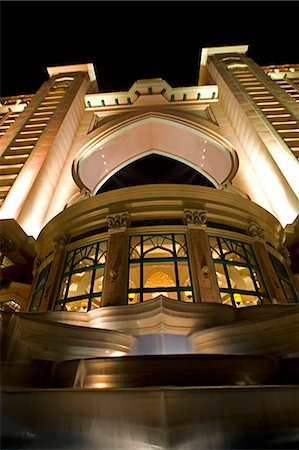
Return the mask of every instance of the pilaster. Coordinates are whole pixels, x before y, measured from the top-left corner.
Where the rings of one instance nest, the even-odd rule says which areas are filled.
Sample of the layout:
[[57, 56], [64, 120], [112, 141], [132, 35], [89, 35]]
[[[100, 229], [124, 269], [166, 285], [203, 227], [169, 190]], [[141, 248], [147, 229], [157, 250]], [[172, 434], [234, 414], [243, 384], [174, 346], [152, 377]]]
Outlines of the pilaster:
[[189, 251], [190, 258], [192, 262], [190, 266], [196, 268], [193, 272], [193, 280], [195, 284], [194, 288], [199, 290], [199, 297], [197, 301], [202, 302], [208, 302], [221, 303], [217, 281], [209, 243], [207, 235], [204, 230], [206, 226], [206, 211], [190, 210], [185, 210], [185, 216], [188, 228], [187, 234], [190, 242]]
[[107, 216], [108, 228], [110, 235], [108, 247], [106, 264], [105, 269], [105, 275], [103, 289], [103, 294], [101, 306], [114, 306], [127, 304], [126, 292], [128, 258], [128, 237], [126, 232], [129, 218], [127, 213], [121, 213]]

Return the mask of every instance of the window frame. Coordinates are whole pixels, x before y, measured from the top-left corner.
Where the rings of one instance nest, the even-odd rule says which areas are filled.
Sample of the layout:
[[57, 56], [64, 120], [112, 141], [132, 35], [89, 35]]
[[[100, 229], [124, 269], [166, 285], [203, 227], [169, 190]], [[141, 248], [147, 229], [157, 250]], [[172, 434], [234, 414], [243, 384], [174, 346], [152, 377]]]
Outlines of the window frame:
[[[158, 292], [177, 292], [177, 300], [186, 303], [191, 303], [182, 300], [181, 292], [190, 292], [192, 297], [192, 303], [194, 302], [194, 291], [193, 287], [190, 263], [190, 258], [188, 250], [187, 237], [184, 232], [175, 232], [171, 233], [163, 232], [152, 232], [150, 233], [141, 233], [131, 234], [129, 237], [128, 264], [127, 296], [127, 304], [130, 304], [129, 299], [129, 294], [140, 294], [140, 301], [135, 303], [143, 303], [149, 300], [144, 300], [144, 294]], [[148, 288], [144, 287], [144, 265], [155, 263], [172, 263], [173, 265], [175, 276], [175, 286], [171, 287], [164, 287]], [[144, 243], [145, 239], [154, 238], [158, 236], [163, 237], [171, 237], [172, 247], [172, 251], [167, 250], [171, 256], [163, 258], [161, 257], [145, 257], [152, 249], [144, 251]], [[187, 265], [190, 282], [189, 286], [180, 286], [179, 264], [180, 262], [187, 263]], [[139, 266], [139, 287], [135, 288], [130, 288], [130, 267], [135, 264]], [[134, 248], [131, 245], [132, 238], [135, 238], [140, 236], [140, 253], [141, 257], [137, 258], [131, 258], [131, 254]], [[180, 236], [184, 238], [184, 246], [186, 256], [177, 256], [177, 253], [175, 243], [177, 242], [175, 238], [176, 236]], [[153, 248], [164, 248], [158, 245]]]
[[[260, 298], [258, 304], [263, 304], [265, 299], [270, 300], [265, 281], [262, 274], [257, 258], [255, 254], [253, 245], [249, 242], [230, 237], [209, 234], [208, 236], [211, 252], [211, 256], [214, 266], [216, 277], [217, 279], [216, 268], [217, 263], [222, 266], [226, 281], [227, 287], [220, 287], [217, 281], [219, 292], [221, 298], [221, 293], [226, 293], [230, 295], [230, 300], [233, 307], [238, 307], [238, 306], [235, 300], [235, 294]], [[229, 266], [237, 266], [249, 269], [251, 280], [255, 289], [256, 290], [250, 290], [237, 288], [233, 288], [231, 284], [231, 279], [228, 269]], [[223, 240], [227, 246], [227, 240], [231, 243], [235, 243], [242, 248], [243, 252], [242, 256], [245, 260], [244, 262], [229, 260], [225, 259], [225, 254], [223, 251], [222, 242]], [[220, 259], [213, 258], [213, 247], [211, 243], [211, 239], [216, 239], [219, 251]], [[262, 283], [263, 289], [258, 287], [254, 271]], [[251, 252], [248, 252], [247, 246], [249, 246]], [[252, 258], [254, 263], [250, 262], [250, 258]], [[239, 254], [236, 251], [235, 254]]]
[[[64, 260], [63, 268], [61, 274], [56, 295], [52, 310], [55, 311], [59, 311], [64, 310], [66, 304], [78, 301], [88, 300], [88, 304], [86, 310], [80, 312], [86, 312], [91, 311], [92, 299], [98, 297], [102, 298], [106, 264], [107, 263], [108, 245], [108, 238], [104, 238], [92, 242], [88, 242], [72, 248], [67, 251]], [[90, 292], [71, 297], [68, 297], [72, 276], [79, 273], [86, 273], [92, 271], [90, 283]], [[76, 266], [80, 260], [76, 262], [76, 257], [80, 252], [89, 247], [95, 247], [96, 252], [93, 258], [94, 264], [86, 267], [73, 269], [75, 262]], [[94, 285], [97, 269], [103, 269], [103, 282], [101, 291], [94, 292]], [[101, 256], [105, 255], [105, 263], [96, 264], [96, 262], [99, 258], [99, 253], [103, 243], [106, 247]], [[65, 291], [63, 296], [60, 296], [62, 285], [65, 278]], [[86, 259], [89, 257], [85, 255], [80, 259]], [[62, 309], [57, 309], [58, 305], [60, 305]], [[68, 270], [65, 269], [69, 266]]]

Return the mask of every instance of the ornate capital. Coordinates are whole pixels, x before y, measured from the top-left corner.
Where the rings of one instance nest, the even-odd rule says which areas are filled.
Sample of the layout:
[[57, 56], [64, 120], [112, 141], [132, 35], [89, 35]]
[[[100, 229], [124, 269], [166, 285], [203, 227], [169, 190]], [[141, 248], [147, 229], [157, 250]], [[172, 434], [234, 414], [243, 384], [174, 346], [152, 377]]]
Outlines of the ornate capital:
[[284, 258], [287, 265], [291, 265], [290, 253], [289, 252], [286, 246], [283, 245], [280, 251], [281, 256]]
[[68, 242], [70, 237], [70, 234], [68, 233], [62, 233], [58, 235], [53, 239], [53, 246], [55, 251], [58, 251], [63, 249]]
[[187, 226], [194, 227], [194, 226], [204, 228], [206, 227], [206, 220], [207, 222], [206, 216], [207, 212], [203, 210], [188, 209], [184, 209], [184, 215]]
[[264, 241], [265, 239], [264, 229], [257, 224], [255, 223], [250, 223], [247, 230], [248, 235], [256, 239]]
[[129, 214], [130, 213], [126, 212], [124, 213], [109, 215], [106, 217], [108, 225], [108, 231], [111, 232], [123, 230], [129, 227]]

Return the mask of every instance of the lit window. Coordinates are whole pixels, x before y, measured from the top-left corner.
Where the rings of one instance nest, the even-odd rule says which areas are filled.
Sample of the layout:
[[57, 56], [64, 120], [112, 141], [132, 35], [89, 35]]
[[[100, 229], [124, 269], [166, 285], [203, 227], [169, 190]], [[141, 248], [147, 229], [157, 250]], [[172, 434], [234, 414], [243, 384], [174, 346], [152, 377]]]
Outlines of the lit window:
[[6, 300], [8, 301], [1, 302], [0, 305], [0, 311], [10, 311], [19, 312], [22, 308], [22, 306], [20, 304], [13, 300]]
[[181, 234], [160, 234], [154, 235], [132, 236], [130, 240], [129, 283], [128, 288], [128, 303], [132, 304], [147, 301], [155, 298], [161, 294], [170, 299], [188, 302], [193, 302], [193, 294], [192, 290], [186, 241], [185, 236]]
[[225, 238], [215, 237], [209, 237], [210, 243], [211, 251], [217, 278], [222, 303], [233, 306], [240, 307], [252, 306], [260, 304], [268, 297], [256, 259], [251, 244]]
[[104, 273], [107, 250], [107, 241], [101, 241], [71, 251], [67, 254], [55, 308], [55, 310], [74, 311], [86, 312], [93, 309], [100, 308], [103, 285]]
[[276, 273], [282, 288], [286, 299], [288, 303], [294, 303], [298, 302], [298, 299], [291, 281], [289, 277], [288, 273], [284, 265], [280, 260], [270, 253], [269, 254], [270, 258], [274, 267]]
[[41, 271], [37, 279], [32, 297], [32, 299], [29, 310], [31, 312], [36, 312], [39, 310], [43, 296], [51, 265], [51, 263], [50, 263]]

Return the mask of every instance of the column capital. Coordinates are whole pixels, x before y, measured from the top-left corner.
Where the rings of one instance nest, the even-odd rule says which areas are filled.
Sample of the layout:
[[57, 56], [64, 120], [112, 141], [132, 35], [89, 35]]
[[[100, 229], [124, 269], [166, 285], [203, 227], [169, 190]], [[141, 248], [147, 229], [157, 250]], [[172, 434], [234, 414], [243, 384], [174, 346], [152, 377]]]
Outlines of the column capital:
[[252, 237], [257, 240], [262, 241], [262, 242], [265, 241], [265, 230], [259, 224], [251, 222], [248, 226], [247, 231], [248, 235]]
[[111, 214], [107, 216], [106, 215], [106, 219], [108, 224], [108, 230], [110, 233], [114, 232], [123, 231], [127, 229], [129, 225], [129, 222], [130, 216], [128, 212], [122, 212], [124, 213]]
[[184, 209], [184, 216], [186, 225], [191, 228], [195, 227], [200, 228], [206, 228], [206, 224], [207, 220], [206, 215], [207, 215], [207, 211], [203, 210], [193, 209]]

